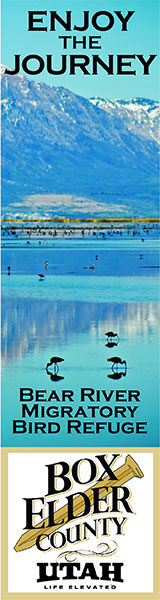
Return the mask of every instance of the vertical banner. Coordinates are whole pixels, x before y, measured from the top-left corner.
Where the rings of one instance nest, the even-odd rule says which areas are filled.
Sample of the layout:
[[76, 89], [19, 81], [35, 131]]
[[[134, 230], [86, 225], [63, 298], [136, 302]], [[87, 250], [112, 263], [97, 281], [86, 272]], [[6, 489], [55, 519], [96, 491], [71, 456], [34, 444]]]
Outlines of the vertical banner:
[[1, 78], [2, 144], [2, 348], [1, 455], [2, 459], [1, 496], [2, 600], [22, 600], [54, 597], [60, 599], [95, 597], [159, 600], [159, 439], [159, 139], [158, 135], [159, 117], [158, 75], [159, 19], [157, 0], [134, 0], [133, 4], [118, 0], [101, 1], [45, 0], [2, 0], [2, 55]]

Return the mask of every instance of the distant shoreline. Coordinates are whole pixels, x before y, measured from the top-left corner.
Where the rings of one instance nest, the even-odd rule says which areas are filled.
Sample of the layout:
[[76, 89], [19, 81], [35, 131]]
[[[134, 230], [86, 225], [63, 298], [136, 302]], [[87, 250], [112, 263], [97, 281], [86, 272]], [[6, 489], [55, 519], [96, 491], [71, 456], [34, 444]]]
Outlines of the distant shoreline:
[[76, 218], [60, 217], [56, 217], [58, 218], [46, 219], [31, 219], [23, 218], [25, 219], [20, 218], [14, 219], [1, 219], [1, 223], [28, 223], [28, 227], [30, 224], [39, 223], [62, 223], [66, 224], [75, 223], [80, 223], [84, 225], [86, 224], [93, 223], [101, 224], [102, 227], [104, 223], [156, 223], [160, 223], [160, 218], [158, 217], [149, 217], [139, 218], [135, 217], [125, 218], [89, 218], [84, 219]]
[[[20, 239], [26, 239], [29, 245], [31, 239], [53, 239], [58, 238], [83, 239], [94, 240], [92, 239], [110, 240], [118, 239], [141, 238], [148, 238], [149, 234], [153, 237], [158, 237], [160, 228], [159, 219], [153, 218], [148, 218], [140, 219], [136, 218], [128, 219], [116, 219], [112, 218], [101, 221], [101, 219], [86, 219], [84, 220], [76, 219], [57, 218], [57, 219], [47, 220], [41, 220], [27, 221], [26, 219], [22, 220], [3, 220], [1, 229], [3, 241], [8, 241]], [[39, 244], [43, 243], [41, 240]]]

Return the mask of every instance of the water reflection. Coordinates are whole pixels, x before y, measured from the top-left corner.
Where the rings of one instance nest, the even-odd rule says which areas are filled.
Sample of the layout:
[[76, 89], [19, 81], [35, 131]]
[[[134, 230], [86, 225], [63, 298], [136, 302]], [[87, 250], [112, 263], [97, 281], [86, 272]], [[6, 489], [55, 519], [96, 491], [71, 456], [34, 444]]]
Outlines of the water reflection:
[[[65, 390], [74, 390], [74, 412], [79, 406], [80, 391], [81, 387], [110, 391], [110, 386], [115, 390], [140, 390], [137, 420], [147, 428], [147, 435], [140, 433], [138, 441], [133, 418], [133, 434], [130, 438], [122, 432], [113, 437], [108, 431], [106, 423], [99, 434], [97, 442], [98, 446], [158, 445], [158, 326], [159, 322], [158, 301], [158, 265], [156, 240], [143, 244], [143, 260], [140, 259], [141, 243], [134, 243], [111, 244], [107, 242], [85, 243], [71, 241], [71, 246], [61, 242], [53, 248], [33, 249], [29, 244], [28, 249], [5, 248], [2, 257], [4, 274], [2, 278], [3, 297], [2, 308], [2, 358], [3, 370], [2, 377], [3, 393], [2, 416], [2, 443], [7, 446], [43, 446], [61, 446], [63, 441], [64, 446], [94, 446], [94, 415], [90, 417], [90, 407], [88, 417], [91, 422], [92, 431], [86, 435], [83, 431], [83, 422], [80, 437], [74, 429], [71, 435], [67, 433], [67, 420], [59, 417], [60, 429], [59, 433], [44, 435], [40, 433], [33, 435], [28, 430], [29, 415], [27, 419], [26, 432], [21, 436], [19, 432], [13, 433], [13, 420], [23, 418], [19, 394], [20, 387], [47, 390], [48, 396], [54, 388], [59, 395]], [[55, 356], [62, 359], [59, 376]], [[38, 273], [45, 274], [43, 281], [39, 281]], [[45, 427], [51, 421], [48, 415], [45, 419]], [[82, 267], [96, 265], [94, 269]], [[10, 274], [8, 278], [7, 269], [10, 264]], [[118, 347], [112, 346], [116, 338]]]
[[67, 301], [56, 301], [31, 298], [12, 298], [6, 297], [2, 307], [2, 365], [6, 365], [7, 361], [19, 361], [29, 353], [32, 352], [36, 353], [52, 345], [60, 348], [65, 347], [74, 341], [78, 349], [79, 337], [83, 334], [89, 334], [90, 340], [94, 342], [101, 339], [106, 344], [105, 332], [114, 330], [118, 333], [120, 340], [125, 339], [131, 342], [137, 340], [143, 342], [148, 340], [150, 336], [157, 335], [159, 320], [159, 312], [158, 303], [154, 303], [150, 302], [146, 303], [98, 303]]

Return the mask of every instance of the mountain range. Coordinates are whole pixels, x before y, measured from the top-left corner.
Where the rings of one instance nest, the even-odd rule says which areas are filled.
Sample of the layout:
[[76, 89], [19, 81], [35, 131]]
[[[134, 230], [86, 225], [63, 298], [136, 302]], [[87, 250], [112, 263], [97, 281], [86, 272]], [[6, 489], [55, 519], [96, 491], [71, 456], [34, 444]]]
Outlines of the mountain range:
[[2, 105], [2, 216], [50, 217], [63, 216], [84, 218], [91, 217], [149, 217], [158, 215], [158, 187], [159, 145], [158, 138], [159, 108], [158, 102], [150, 99], [138, 98], [122, 100], [110, 100], [97, 97], [87, 99], [62, 87], [51, 87], [43, 83], [32, 81], [21, 75], [12, 76], [5, 74], [5, 66], [1, 74]]

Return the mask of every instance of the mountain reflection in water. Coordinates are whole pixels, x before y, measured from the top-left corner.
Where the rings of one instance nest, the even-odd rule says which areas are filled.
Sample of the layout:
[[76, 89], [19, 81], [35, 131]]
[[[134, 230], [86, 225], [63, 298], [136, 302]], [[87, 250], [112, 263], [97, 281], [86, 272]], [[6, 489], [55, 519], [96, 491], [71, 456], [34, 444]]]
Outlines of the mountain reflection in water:
[[88, 333], [92, 341], [101, 338], [105, 345], [105, 332], [111, 330], [118, 332], [119, 337], [134, 341], [139, 338], [143, 341], [149, 341], [150, 336], [157, 335], [159, 320], [158, 304], [150, 302], [144, 303], [100, 303], [102, 304], [68, 301], [51, 301], [43, 299], [29, 298], [11, 298], [7, 297], [3, 303], [2, 310], [2, 364], [6, 365], [7, 361], [20, 360], [30, 352], [36, 353], [52, 344], [61, 347], [68, 344], [77, 337], [77, 344], [79, 334]]

